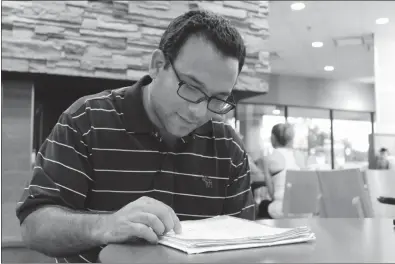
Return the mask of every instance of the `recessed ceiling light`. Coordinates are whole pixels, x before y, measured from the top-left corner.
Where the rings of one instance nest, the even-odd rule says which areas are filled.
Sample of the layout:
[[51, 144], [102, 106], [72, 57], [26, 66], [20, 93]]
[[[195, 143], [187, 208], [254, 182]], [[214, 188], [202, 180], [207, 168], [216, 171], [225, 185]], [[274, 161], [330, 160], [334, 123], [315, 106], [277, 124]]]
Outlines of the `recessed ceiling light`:
[[326, 71], [333, 71], [334, 69], [334, 67], [332, 66], [325, 66], [324, 69]]
[[305, 8], [305, 4], [301, 2], [296, 2], [291, 5], [291, 9], [296, 11], [303, 10]]
[[389, 19], [387, 18], [379, 18], [376, 20], [376, 24], [381, 25], [387, 24], [389, 21]]
[[312, 47], [317, 48], [319, 48], [323, 46], [323, 43], [321, 42], [312, 42]]
[[275, 115], [278, 115], [282, 112], [278, 109], [275, 109], [271, 112]]

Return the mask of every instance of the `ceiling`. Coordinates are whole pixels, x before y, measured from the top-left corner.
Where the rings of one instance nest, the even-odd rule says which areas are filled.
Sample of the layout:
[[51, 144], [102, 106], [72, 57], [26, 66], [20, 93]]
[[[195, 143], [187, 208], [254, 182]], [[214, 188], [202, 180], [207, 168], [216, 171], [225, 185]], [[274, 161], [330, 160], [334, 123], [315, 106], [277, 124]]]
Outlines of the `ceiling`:
[[[270, 14], [269, 19], [270, 37], [267, 44], [268, 51], [277, 53], [280, 57], [271, 56], [271, 64], [272, 73], [302, 76], [348, 80], [371, 83], [374, 81], [374, 50], [365, 46], [352, 46], [336, 47], [333, 38], [367, 35], [378, 33], [395, 36], [395, 1], [304, 1], [306, 8], [299, 11], [293, 11], [289, 6], [295, 1], [270, 1]], [[381, 17], [386, 17], [391, 20], [387, 25], [376, 25], [375, 20]], [[312, 48], [311, 43], [318, 40], [324, 43], [323, 48]], [[329, 73], [323, 70], [326, 65], [334, 66], [335, 70]]]

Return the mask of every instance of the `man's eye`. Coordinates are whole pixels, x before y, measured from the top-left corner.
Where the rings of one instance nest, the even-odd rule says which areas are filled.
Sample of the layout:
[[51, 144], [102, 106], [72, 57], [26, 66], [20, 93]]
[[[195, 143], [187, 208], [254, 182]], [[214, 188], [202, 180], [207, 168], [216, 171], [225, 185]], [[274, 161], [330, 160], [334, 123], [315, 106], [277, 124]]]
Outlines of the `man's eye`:
[[197, 88], [193, 86], [189, 85], [188, 84], [188, 88], [192, 91], [193, 91], [197, 93], [201, 93], [201, 91]]
[[228, 95], [216, 95], [215, 97], [222, 100], [227, 101], [230, 96]]

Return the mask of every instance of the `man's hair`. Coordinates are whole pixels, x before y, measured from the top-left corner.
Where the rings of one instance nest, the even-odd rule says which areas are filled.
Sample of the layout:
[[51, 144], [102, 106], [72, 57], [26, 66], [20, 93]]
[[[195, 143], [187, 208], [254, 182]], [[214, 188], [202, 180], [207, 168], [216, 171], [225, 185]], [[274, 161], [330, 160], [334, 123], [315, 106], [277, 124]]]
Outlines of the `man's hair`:
[[380, 148], [379, 152], [381, 153], [388, 152], [388, 149], [383, 147], [381, 148]]
[[286, 146], [293, 141], [294, 137], [294, 131], [293, 126], [287, 123], [279, 123], [281, 124], [276, 124], [272, 129], [272, 133], [276, 139], [278, 143], [282, 146]]
[[244, 64], [246, 53], [246, 48], [243, 39], [235, 27], [226, 19], [209, 11], [201, 10], [193, 10], [195, 11], [190, 11], [174, 19], [169, 25], [163, 34], [158, 48], [164, 53], [166, 60], [165, 68], [169, 67], [169, 61], [175, 61], [182, 47], [191, 36], [196, 36], [201, 37], [210, 43], [218, 50], [220, 54], [226, 57], [232, 57], [238, 59], [239, 63], [239, 73], [240, 73]]

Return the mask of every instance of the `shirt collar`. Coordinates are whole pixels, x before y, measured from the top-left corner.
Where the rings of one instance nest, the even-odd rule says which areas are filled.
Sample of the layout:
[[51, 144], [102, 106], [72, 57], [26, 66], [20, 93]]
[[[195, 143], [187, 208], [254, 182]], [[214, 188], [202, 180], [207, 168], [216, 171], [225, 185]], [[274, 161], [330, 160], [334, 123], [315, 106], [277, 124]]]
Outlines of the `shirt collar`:
[[150, 120], [144, 107], [143, 100], [143, 88], [152, 82], [152, 78], [148, 75], [146, 75], [129, 88], [126, 90], [124, 99], [122, 102], [122, 111], [124, 114], [124, 121], [127, 132], [140, 133], [155, 133], [158, 131], [154, 125]]
[[[150, 120], [146, 111], [144, 107], [143, 100], [143, 91], [144, 87], [151, 83], [153, 79], [148, 75], [146, 75], [143, 77], [133, 85], [126, 90], [124, 99], [122, 102], [122, 111], [124, 114], [124, 119], [125, 127], [128, 132], [139, 133], [150, 133], [154, 134], [159, 132], [155, 125]], [[190, 141], [194, 136], [195, 134], [207, 136], [212, 136], [213, 129], [210, 121], [198, 128], [193, 131], [188, 135], [179, 139], [181, 142], [186, 143]]]

